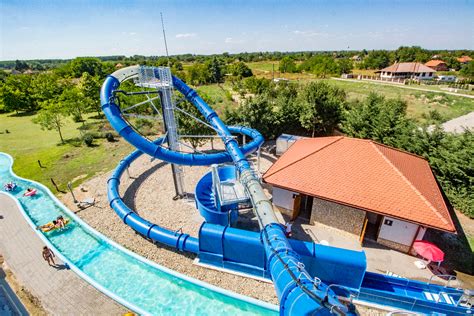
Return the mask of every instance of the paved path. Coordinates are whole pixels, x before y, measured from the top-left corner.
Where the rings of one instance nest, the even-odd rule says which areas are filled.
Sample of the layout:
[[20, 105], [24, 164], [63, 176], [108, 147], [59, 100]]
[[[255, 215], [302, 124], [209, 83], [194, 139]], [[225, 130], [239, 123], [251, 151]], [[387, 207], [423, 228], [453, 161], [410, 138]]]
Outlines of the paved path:
[[342, 81], [347, 81], [361, 83], [370, 83], [374, 84], [390, 86], [405, 89], [421, 91], [437, 93], [446, 94], [456, 96], [469, 98], [474, 99], [474, 95], [464, 94], [457, 93], [453, 92], [438, 90], [433, 90], [424, 88], [420, 88], [408, 86], [401, 84], [396, 84], [373, 80], [369, 80], [361, 79], [363, 80], [353, 79], [345, 79], [332, 77], [331, 79]]
[[462, 133], [466, 130], [464, 129], [474, 130], [474, 111], [464, 115], [456, 118], [446, 122], [442, 124], [442, 128], [447, 132], [454, 133]]
[[44, 309], [51, 315], [122, 315], [127, 312], [125, 308], [97, 290], [79, 277], [72, 270], [58, 269], [51, 267], [42, 259], [41, 252], [44, 245], [40, 239], [27, 223], [13, 199], [0, 193], [0, 251], [9, 267], [19, 282], [41, 301]]

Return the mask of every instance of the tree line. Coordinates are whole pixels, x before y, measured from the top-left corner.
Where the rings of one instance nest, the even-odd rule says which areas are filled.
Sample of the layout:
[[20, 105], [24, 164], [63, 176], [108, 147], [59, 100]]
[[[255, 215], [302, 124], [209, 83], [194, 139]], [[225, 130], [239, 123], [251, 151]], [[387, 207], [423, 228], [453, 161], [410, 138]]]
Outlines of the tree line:
[[369, 139], [422, 156], [427, 159], [444, 191], [454, 205], [470, 217], [474, 219], [474, 134], [470, 130], [458, 135], [444, 132], [439, 126], [442, 119], [438, 112], [432, 111], [425, 117], [426, 121], [422, 126], [407, 116], [407, 103], [399, 99], [389, 99], [373, 93], [362, 101], [349, 101], [344, 90], [321, 81], [304, 84], [296, 84], [284, 82], [275, 83], [265, 79], [248, 78], [245, 82], [248, 95], [239, 106], [225, 110], [225, 117], [228, 124], [249, 126], [260, 131], [266, 139], [274, 139], [282, 133], [289, 133], [306, 136], [319, 136], [330, 135], [338, 130], [352, 137]]

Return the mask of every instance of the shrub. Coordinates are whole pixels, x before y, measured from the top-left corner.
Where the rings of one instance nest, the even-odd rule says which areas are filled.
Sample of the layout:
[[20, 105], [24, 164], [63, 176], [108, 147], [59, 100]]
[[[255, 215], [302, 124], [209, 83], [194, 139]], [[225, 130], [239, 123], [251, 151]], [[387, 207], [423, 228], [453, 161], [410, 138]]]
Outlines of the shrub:
[[107, 140], [107, 141], [111, 142], [115, 141], [115, 139], [113, 134], [109, 132], [108, 131], [105, 135], [105, 137]]
[[83, 136], [83, 140], [86, 145], [86, 146], [91, 147], [93, 144], [94, 138], [92, 134], [88, 133]]

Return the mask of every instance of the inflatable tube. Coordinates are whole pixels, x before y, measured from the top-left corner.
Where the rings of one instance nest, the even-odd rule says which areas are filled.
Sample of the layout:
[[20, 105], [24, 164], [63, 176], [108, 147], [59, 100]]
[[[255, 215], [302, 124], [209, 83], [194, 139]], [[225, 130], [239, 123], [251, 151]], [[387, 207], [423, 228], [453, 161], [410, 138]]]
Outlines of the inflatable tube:
[[[37, 227], [40, 229], [44, 232], [52, 232], [60, 228], [53, 223], [53, 221], [51, 221], [44, 225]], [[70, 221], [67, 217], [64, 221], [64, 226], [66, 227], [70, 222]]]
[[8, 192], [14, 191], [15, 190], [17, 186], [16, 183], [12, 182], [8, 183], [7, 182], [4, 186], [4, 190]]
[[37, 191], [38, 190], [34, 189], [33, 190], [25, 192], [23, 195], [23, 196], [27, 196], [28, 197], [36, 195]]

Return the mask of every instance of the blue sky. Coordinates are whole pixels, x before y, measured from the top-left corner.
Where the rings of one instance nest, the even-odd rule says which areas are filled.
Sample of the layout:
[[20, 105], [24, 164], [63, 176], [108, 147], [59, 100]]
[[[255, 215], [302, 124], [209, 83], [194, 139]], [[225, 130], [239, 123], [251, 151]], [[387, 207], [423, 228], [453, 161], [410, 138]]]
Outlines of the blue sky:
[[355, 49], [395, 49], [402, 45], [416, 45], [433, 49], [474, 49], [474, 0], [416, 1], [295, 1], [140, 1], [128, 0], [102, 1], [0, 0], [0, 60], [52, 58], [72, 58], [78, 56], [121, 55], [165, 55], [159, 12], [163, 12], [170, 54], [194, 53], [205, 54], [228, 52], [326, 50]]

